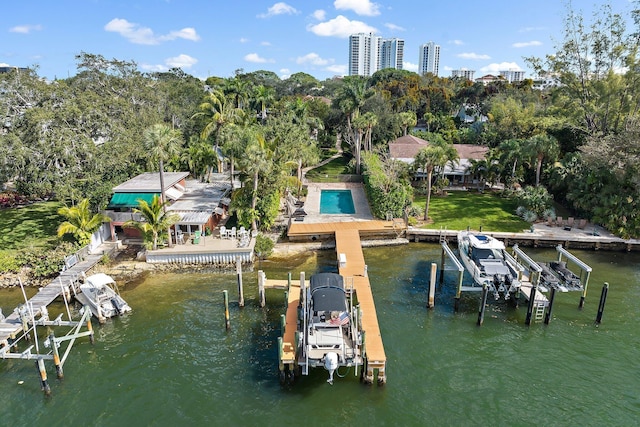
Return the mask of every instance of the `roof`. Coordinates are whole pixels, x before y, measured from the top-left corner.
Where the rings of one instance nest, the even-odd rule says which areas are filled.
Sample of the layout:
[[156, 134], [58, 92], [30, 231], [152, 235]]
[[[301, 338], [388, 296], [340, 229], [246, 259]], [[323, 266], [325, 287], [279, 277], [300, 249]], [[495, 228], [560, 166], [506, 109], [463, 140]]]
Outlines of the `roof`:
[[[114, 193], [137, 192], [135, 193], [152, 192], [160, 193], [161, 189], [160, 182], [160, 177], [158, 172], [147, 172], [139, 175], [113, 188]], [[165, 172], [163, 174], [165, 189], [167, 189], [173, 186], [189, 176], [189, 172]]]
[[[414, 158], [421, 149], [429, 145], [429, 142], [411, 135], [406, 135], [395, 140], [389, 143], [389, 150], [392, 158], [412, 163]], [[489, 147], [471, 144], [453, 144], [458, 154], [460, 161], [473, 159], [478, 160], [484, 159], [489, 151]]]
[[150, 204], [153, 200], [153, 196], [159, 196], [161, 193], [115, 193], [112, 197], [106, 209], [123, 208], [132, 208], [140, 206], [138, 200], [142, 199], [143, 200]]

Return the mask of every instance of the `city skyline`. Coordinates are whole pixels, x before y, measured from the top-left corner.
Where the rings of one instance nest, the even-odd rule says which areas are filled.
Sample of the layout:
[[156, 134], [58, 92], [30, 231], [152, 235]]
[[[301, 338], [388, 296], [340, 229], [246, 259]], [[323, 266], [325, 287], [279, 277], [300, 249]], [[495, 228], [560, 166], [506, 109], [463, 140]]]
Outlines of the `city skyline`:
[[[119, 0], [94, 0], [90, 2], [34, 0], [30, 2], [10, 2], [4, 6], [0, 29], [4, 37], [0, 54], [0, 66], [37, 67], [38, 74], [49, 79], [73, 76], [77, 71], [76, 56], [84, 52], [122, 61], [134, 61], [142, 72], [164, 71], [176, 67], [187, 73], [203, 79], [210, 76], [232, 77], [237, 69], [245, 72], [271, 70], [283, 79], [296, 72], [304, 72], [320, 80], [349, 74], [347, 42], [351, 34], [362, 33], [384, 34], [384, 38], [404, 40], [402, 69], [419, 72], [419, 47], [432, 40], [440, 47], [439, 76], [449, 76], [452, 70], [467, 68], [476, 71], [476, 75], [497, 74], [501, 70], [528, 70], [524, 57], [541, 57], [555, 52], [554, 46], [562, 40], [566, 5], [554, 0], [539, 0], [534, 6], [498, 0], [489, 8], [455, 8], [441, 3], [427, 4], [421, 8], [408, 0], [373, 2], [369, 0], [326, 0], [259, 3], [247, 0], [211, 4], [202, 0], [138, 0], [134, 2]], [[630, 19], [631, 4], [626, 0], [612, 0], [612, 9]], [[594, 6], [574, 2], [573, 8], [582, 14], [587, 25], [591, 22]]]

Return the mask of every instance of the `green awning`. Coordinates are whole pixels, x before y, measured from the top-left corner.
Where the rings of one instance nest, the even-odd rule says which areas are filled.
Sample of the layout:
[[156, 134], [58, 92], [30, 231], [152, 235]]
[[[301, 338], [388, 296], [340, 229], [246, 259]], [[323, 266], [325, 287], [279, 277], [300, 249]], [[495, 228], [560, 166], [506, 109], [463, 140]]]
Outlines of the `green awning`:
[[152, 201], [154, 195], [161, 195], [158, 193], [115, 193], [112, 197], [106, 209], [125, 208], [134, 208], [139, 206], [138, 200], [142, 199], [143, 200], [150, 204]]

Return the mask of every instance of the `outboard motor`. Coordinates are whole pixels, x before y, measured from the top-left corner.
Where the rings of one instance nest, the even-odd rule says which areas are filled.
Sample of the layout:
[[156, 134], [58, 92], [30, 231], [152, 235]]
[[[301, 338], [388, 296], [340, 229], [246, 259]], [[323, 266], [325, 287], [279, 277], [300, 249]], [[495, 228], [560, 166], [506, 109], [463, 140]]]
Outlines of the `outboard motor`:
[[335, 352], [330, 352], [325, 355], [324, 366], [327, 371], [329, 371], [329, 379], [326, 381], [333, 386], [333, 376], [335, 371], [338, 367], [338, 356]]

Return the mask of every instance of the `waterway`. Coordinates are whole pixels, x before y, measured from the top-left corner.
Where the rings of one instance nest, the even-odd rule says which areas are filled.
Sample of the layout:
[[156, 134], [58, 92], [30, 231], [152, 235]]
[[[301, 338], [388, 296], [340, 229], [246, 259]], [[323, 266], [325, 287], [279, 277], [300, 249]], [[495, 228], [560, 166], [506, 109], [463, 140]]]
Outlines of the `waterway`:
[[[517, 308], [507, 304], [491, 302], [482, 327], [476, 327], [479, 294], [464, 295], [459, 313], [454, 313], [455, 276], [452, 272], [436, 293], [436, 309], [426, 310], [430, 263], [440, 261], [440, 246], [415, 242], [407, 246], [364, 249], [387, 357], [387, 385], [365, 386], [350, 372], [332, 386], [326, 383], [327, 373], [320, 369], [291, 387], [279, 386], [276, 343], [284, 300], [283, 291], [269, 290], [266, 309], [259, 308], [255, 272], [244, 274], [246, 307], [238, 308], [235, 274], [157, 274], [122, 290], [134, 312], [96, 327], [96, 343], [80, 338], [65, 365], [65, 380], [59, 381], [50, 362], [47, 366], [52, 392], [50, 398], [43, 395], [34, 361], [0, 360], [0, 418], [2, 425], [97, 426], [143, 425], [148, 426], [204, 425], [407, 426], [438, 425], [464, 426], [499, 425], [509, 426], [548, 425], [572, 426], [637, 425], [640, 418], [640, 309], [640, 253], [570, 251], [593, 267], [585, 308], [578, 311], [579, 292], [557, 294], [551, 325], [537, 323], [525, 327], [526, 303]], [[269, 278], [286, 278], [287, 273], [330, 271], [336, 263], [333, 251], [322, 251], [306, 256], [261, 264]], [[594, 325], [601, 288], [605, 280], [611, 284], [602, 324]], [[20, 291], [0, 291], [0, 307], [7, 313], [22, 299]], [[557, 259], [555, 249], [526, 250], [538, 262]], [[231, 330], [224, 328], [223, 292], [229, 289]]]

